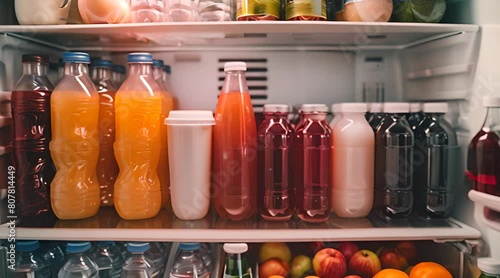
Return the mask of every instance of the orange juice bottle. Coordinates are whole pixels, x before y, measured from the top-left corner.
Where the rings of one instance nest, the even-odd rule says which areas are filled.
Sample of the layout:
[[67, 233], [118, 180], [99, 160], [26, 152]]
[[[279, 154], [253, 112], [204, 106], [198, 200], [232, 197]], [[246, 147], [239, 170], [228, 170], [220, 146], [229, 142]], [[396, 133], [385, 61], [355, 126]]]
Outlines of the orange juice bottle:
[[90, 57], [87, 53], [75, 52], [65, 52], [63, 59], [65, 66], [64, 77], [54, 90], [51, 97], [52, 140], [49, 145], [50, 150], [57, 172], [51, 184], [51, 202], [53, 210], [57, 217], [61, 219], [80, 219], [94, 216], [98, 211], [100, 204], [100, 191], [96, 173], [96, 169], [99, 153], [98, 120], [99, 114], [99, 96], [87, 73]]
[[257, 207], [257, 133], [255, 119], [252, 104], [245, 77], [246, 64], [242, 62], [230, 62], [225, 64], [226, 78], [218, 102], [215, 115], [216, 123], [213, 132], [213, 174], [212, 178], [214, 199], [214, 205], [219, 216], [226, 219], [237, 220], [247, 219], [255, 215]]
[[115, 105], [116, 139], [114, 146], [115, 154], [120, 170], [118, 177], [115, 183], [114, 198], [114, 205], [119, 215], [124, 219], [130, 220], [135, 219], [144, 219], [156, 216], [161, 208], [161, 195], [160, 182], [158, 176], [158, 165], [160, 158], [161, 144], [160, 129], [164, 125], [161, 121], [162, 113], [162, 100], [161, 91], [153, 76], [152, 55], [148, 53], [133, 53], [128, 55], [129, 75], [117, 92]]
[[[158, 174], [160, 182], [161, 188], [162, 204], [162, 208], [168, 204], [169, 196], [170, 179], [169, 170], [168, 151], [167, 144], [168, 146], [167, 133], [167, 126], [164, 124], [162, 124], [160, 128], [161, 138], [161, 145], [160, 158], [158, 168]], [[161, 123], [165, 123], [164, 122], [173, 108], [173, 99], [164, 82], [163, 81], [163, 69], [164, 65], [162, 60], [153, 60], [153, 75], [160, 88], [162, 97], [162, 110]]]

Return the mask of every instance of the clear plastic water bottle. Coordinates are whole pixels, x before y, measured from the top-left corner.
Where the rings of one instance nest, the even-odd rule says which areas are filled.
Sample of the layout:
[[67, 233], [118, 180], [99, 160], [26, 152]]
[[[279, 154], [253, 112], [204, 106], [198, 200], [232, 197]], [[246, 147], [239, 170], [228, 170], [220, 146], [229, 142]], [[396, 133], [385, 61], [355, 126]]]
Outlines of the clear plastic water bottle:
[[146, 278], [153, 277], [150, 275], [151, 269], [151, 265], [145, 257], [144, 253], [150, 249], [149, 243], [145, 242], [131, 242], [127, 244], [127, 249], [130, 254], [123, 265], [121, 273], [121, 278]]
[[210, 245], [207, 243], [201, 243], [200, 246], [200, 251], [199, 249], [200, 254], [204, 261], [208, 270], [211, 270], [212, 261]]
[[151, 266], [151, 277], [163, 277], [167, 256], [166, 251], [161, 243], [157, 242], [150, 242], [149, 245], [150, 245], [150, 249], [145, 252], [144, 255], [146, 259], [150, 262]]
[[99, 278], [106, 278], [110, 277], [117, 278], [121, 276], [121, 268], [123, 264], [124, 260], [119, 250], [116, 246], [114, 242], [107, 241], [96, 242], [96, 246], [89, 255], [91, 259], [93, 259], [98, 266], [99, 274]]
[[52, 271], [52, 277], [56, 277], [60, 269], [63, 265], [65, 261], [65, 255], [62, 248], [54, 242], [42, 241], [40, 244], [40, 248], [37, 253], [45, 260], [48, 262], [51, 267]]
[[59, 272], [58, 278], [98, 278], [99, 276], [98, 268], [95, 262], [88, 257], [85, 253], [91, 248], [90, 242], [69, 242], [66, 247], [67, 259], [65, 263]]
[[204, 261], [199, 252], [200, 247], [200, 243], [181, 243], [179, 246], [179, 251], [177, 255], [173, 266], [170, 273], [170, 278], [207, 278], [211, 275]]
[[8, 268], [8, 278], [41, 278], [52, 277], [51, 269], [48, 262], [34, 252], [39, 249], [39, 241], [35, 240], [31, 240], [27, 241], [16, 241], [16, 255], [14, 269]]

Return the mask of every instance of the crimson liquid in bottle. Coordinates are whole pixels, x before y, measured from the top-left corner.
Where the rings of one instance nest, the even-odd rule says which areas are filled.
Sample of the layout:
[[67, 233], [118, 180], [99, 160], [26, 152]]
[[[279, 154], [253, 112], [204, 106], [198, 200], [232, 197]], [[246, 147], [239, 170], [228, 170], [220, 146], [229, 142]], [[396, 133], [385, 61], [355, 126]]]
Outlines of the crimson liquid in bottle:
[[13, 135], [12, 142], [14, 163], [16, 168], [16, 192], [17, 208], [19, 216], [26, 218], [52, 212], [50, 202], [49, 187], [54, 177], [56, 171], [49, 151], [49, 143], [51, 139], [51, 126], [50, 99], [53, 87], [47, 76], [49, 57], [40, 55], [23, 55], [22, 59], [23, 65], [23, 74], [17, 83], [12, 93], [11, 100], [13, 123]]
[[331, 213], [330, 197], [331, 183], [330, 175], [331, 151], [332, 147], [331, 136], [332, 132], [330, 127], [326, 121], [326, 116], [328, 109], [327, 105], [319, 104], [303, 104], [300, 110], [301, 119], [296, 129], [294, 148], [294, 170], [295, 192], [295, 207], [299, 218], [304, 221], [318, 223], [327, 221]]
[[287, 117], [289, 109], [287, 105], [265, 105], [263, 111], [264, 119], [258, 130], [258, 192], [259, 208], [261, 216], [267, 220], [287, 220], [291, 218], [293, 211], [293, 203], [291, 193], [293, 187], [291, 176], [291, 162], [292, 142], [294, 138], [294, 131]]
[[[482, 128], [472, 140], [469, 146], [468, 159], [468, 175], [474, 182], [477, 191], [493, 195], [500, 196], [500, 98], [496, 97], [487, 97], [483, 99], [483, 105], [488, 108], [487, 116]], [[484, 214], [487, 219], [500, 221], [500, 212], [495, 211], [485, 207]]]

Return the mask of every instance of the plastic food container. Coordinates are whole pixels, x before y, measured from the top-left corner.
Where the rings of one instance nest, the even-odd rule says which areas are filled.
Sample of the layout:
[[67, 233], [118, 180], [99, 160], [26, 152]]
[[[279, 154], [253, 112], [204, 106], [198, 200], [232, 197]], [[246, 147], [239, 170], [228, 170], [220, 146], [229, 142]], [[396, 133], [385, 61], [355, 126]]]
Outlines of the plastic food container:
[[395, 5], [393, 13], [393, 21], [404, 22], [436, 23], [440, 22], [446, 11], [446, 0], [437, 0], [433, 1], [425, 0], [395, 0], [394, 5]]
[[15, 0], [15, 10], [17, 19], [21, 25], [57, 25], [66, 24], [67, 22], [71, 0], [46, 0], [42, 1], [38, 0]]
[[392, 0], [346, 0], [344, 5], [344, 9], [341, 16], [338, 12], [336, 17], [341, 17], [347, 21], [374, 22], [386, 22], [390, 19], [393, 12], [393, 4]]

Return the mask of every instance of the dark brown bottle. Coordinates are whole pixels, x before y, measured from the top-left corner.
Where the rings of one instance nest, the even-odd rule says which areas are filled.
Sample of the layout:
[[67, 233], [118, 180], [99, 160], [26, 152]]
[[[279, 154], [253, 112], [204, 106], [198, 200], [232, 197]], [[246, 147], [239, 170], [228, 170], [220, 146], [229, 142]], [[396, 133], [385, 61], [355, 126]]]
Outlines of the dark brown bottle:
[[53, 87], [47, 76], [49, 57], [40, 55], [23, 55], [22, 59], [23, 65], [23, 74], [17, 83], [12, 93], [11, 100], [13, 123], [13, 132], [12, 143], [14, 163], [16, 170], [16, 196], [18, 216], [28, 218], [52, 212], [50, 204], [50, 184], [55, 174], [55, 168], [49, 152], [49, 143], [51, 139], [51, 126], [50, 99]]

